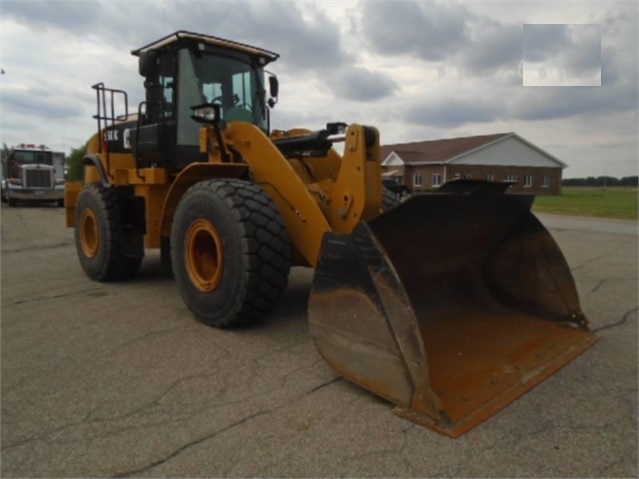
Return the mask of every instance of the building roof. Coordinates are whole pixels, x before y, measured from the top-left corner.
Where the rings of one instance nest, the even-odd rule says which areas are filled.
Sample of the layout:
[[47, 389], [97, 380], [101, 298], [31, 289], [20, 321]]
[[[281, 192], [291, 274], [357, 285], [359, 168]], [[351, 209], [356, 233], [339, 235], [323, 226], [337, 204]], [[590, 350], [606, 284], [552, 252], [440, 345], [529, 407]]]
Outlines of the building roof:
[[563, 162], [513, 132], [465, 137], [387, 145], [381, 146], [381, 156], [385, 161], [393, 153], [400, 157], [404, 164], [412, 165], [437, 164], [450, 163], [470, 153], [511, 137], [515, 138], [552, 160], [562, 167], [567, 166]]

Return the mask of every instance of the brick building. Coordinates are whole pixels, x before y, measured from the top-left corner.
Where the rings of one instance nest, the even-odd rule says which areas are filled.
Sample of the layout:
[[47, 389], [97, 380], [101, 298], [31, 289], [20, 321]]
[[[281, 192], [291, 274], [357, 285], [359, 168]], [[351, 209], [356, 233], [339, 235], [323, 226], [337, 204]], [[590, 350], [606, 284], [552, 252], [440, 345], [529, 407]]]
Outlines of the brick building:
[[567, 165], [555, 157], [524, 139], [515, 132], [497, 134], [389, 145], [382, 146], [382, 169], [384, 178], [406, 185], [415, 192], [431, 190], [454, 178], [468, 178], [495, 181], [516, 181], [510, 190], [514, 192], [528, 192], [538, 194], [561, 194], [562, 171]]

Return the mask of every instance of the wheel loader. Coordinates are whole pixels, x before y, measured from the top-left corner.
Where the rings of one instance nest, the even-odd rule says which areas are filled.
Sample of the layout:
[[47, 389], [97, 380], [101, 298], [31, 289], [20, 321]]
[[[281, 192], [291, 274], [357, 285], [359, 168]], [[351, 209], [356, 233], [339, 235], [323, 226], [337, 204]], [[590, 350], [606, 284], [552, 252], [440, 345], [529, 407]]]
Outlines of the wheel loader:
[[582, 353], [598, 339], [589, 331], [569, 268], [557, 244], [530, 210], [534, 196], [508, 193], [509, 184], [464, 180], [447, 182], [436, 192], [417, 195], [400, 204], [382, 187], [378, 130], [370, 126], [334, 122], [319, 130], [293, 129], [285, 131], [270, 129], [270, 111], [278, 100], [279, 80], [264, 69], [279, 56], [268, 50], [204, 34], [178, 31], [132, 52], [137, 58], [147, 97], [130, 113], [126, 92], [95, 84], [97, 132], [87, 142], [83, 181], [65, 184], [66, 225], [74, 228], [76, 251], [85, 274], [96, 282], [126, 280], [137, 272], [146, 250], [159, 249], [162, 264], [171, 270], [185, 304], [202, 323], [222, 328], [250, 325], [274, 309], [285, 291], [291, 265], [315, 268], [308, 309], [309, 330], [323, 359], [338, 374], [394, 404], [396, 414], [454, 438], [465, 433]]

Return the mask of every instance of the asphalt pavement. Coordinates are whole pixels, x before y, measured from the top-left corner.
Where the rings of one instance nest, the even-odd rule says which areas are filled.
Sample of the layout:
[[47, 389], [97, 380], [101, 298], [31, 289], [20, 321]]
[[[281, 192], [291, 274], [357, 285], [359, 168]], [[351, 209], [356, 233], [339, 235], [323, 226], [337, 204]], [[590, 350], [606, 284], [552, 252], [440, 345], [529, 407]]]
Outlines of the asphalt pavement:
[[83, 273], [76, 257], [72, 230], [64, 227], [64, 210], [49, 205], [10, 207], [2, 203], [1, 224], [1, 370], [1, 477], [552, 477], [637, 477], [637, 364], [637, 250], [637, 223], [589, 219], [542, 216], [565, 254], [578, 286], [584, 310], [601, 341], [559, 372], [461, 438], [453, 440], [395, 416], [390, 404], [336, 376], [321, 359], [308, 332], [306, 307], [312, 276], [310, 269], [294, 268], [282, 306], [258, 326], [237, 331], [221, 331], [196, 322], [183, 304], [171, 277], [162, 272], [158, 255], [148, 255], [137, 278], [130, 282], [103, 284], [90, 281]]

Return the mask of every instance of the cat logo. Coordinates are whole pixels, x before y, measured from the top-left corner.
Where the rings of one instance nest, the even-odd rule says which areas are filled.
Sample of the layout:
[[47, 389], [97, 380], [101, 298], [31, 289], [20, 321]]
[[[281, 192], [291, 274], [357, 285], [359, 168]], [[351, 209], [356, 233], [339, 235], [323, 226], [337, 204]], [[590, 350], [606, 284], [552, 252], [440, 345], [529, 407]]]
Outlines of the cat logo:
[[118, 141], [118, 131], [116, 130], [107, 130], [105, 133], [105, 139], [107, 142], [114, 141]]

